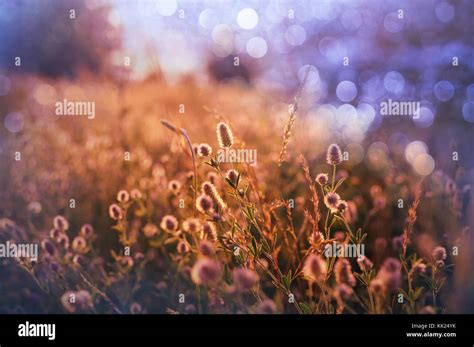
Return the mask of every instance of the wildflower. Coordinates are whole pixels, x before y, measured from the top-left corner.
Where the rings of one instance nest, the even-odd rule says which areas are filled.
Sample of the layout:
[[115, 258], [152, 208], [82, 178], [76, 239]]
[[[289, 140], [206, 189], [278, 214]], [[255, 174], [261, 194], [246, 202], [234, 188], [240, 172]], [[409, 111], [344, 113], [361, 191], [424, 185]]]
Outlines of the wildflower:
[[143, 196], [140, 190], [135, 188], [131, 190], [130, 195], [132, 199], [137, 200], [141, 199]]
[[144, 235], [148, 238], [154, 237], [158, 232], [158, 229], [156, 225], [152, 223], [148, 223], [144, 226], [143, 231]]
[[373, 267], [373, 262], [365, 256], [362, 256], [357, 259], [357, 262], [359, 266], [362, 271], [368, 271], [372, 269]]
[[65, 234], [61, 234], [57, 237], [56, 241], [63, 249], [67, 250], [69, 247], [69, 237]]
[[176, 247], [178, 253], [183, 254], [189, 252], [190, 248], [187, 242], [182, 240], [180, 241], [179, 241]]
[[202, 193], [212, 198], [215, 204], [220, 208], [224, 210], [227, 207], [225, 203], [222, 199], [217, 191], [216, 187], [211, 183], [211, 182], [207, 181], [203, 183], [202, 184]]
[[183, 230], [190, 233], [196, 233], [200, 232], [201, 227], [201, 223], [199, 219], [193, 218], [189, 218], [184, 221], [183, 220], [182, 226]]
[[393, 292], [401, 286], [401, 269], [402, 265], [397, 259], [393, 258], [387, 258], [384, 262], [376, 277], [376, 278], [381, 280], [385, 285], [389, 292]]
[[119, 259], [120, 264], [126, 268], [130, 268], [133, 267], [134, 263], [134, 261], [132, 257], [128, 256], [124, 256]]
[[343, 213], [347, 208], [347, 206], [348, 206], [346, 201], [344, 200], [340, 200], [337, 206], [337, 209], [341, 212]]
[[320, 256], [315, 254], [312, 254], [307, 257], [304, 264], [303, 271], [304, 276], [309, 280], [317, 282], [325, 279], [327, 274], [327, 265], [325, 261]]
[[177, 231], [178, 229], [179, 224], [177, 219], [173, 216], [171, 215], [167, 215], [163, 217], [161, 221], [160, 226], [164, 231], [172, 233], [173, 232]]
[[85, 266], [87, 261], [85, 257], [79, 254], [77, 254], [73, 256], [72, 262], [76, 265], [84, 267]]
[[334, 233], [334, 237], [336, 240], [337, 241], [342, 243], [345, 240], [346, 236], [345, 232], [343, 231], [338, 231]]
[[128, 192], [125, 190], [120, 190], [117, 195], [117, 201], [121, 203], [126, 203], [130, 200], [130, 196]]
[[257, 313], [260, 314], [272, 314], [276, 313], [277, 309], [276, 305], [273, 300], [268, 299], [264, 299], [259, 305], [257, 309]]
[[53, 221], [53, 224], [55, 228], [61, 230], [61, 231], [65, 231], [69, 229], [69, 222], [62, 216], [59, 215], [55, 217]]
[[193, 267], [191, 271], [191, 277], [194, 283], [200, 285], [210, 285], [216, 283], [220, 276], [220, 271], [219, 266], [217, 262], [209, 258], [205, 257], [197, 261]]
[[90, 307], [92, 304], [92, 298], [89, 292], [85, 290], [80, 290], [76, 292], [76, 303], [79, 307], [79, 308], [83, 310]]
[[219, 177], [217, 173], [213, 171], [209, 171], [206, 176], [206, 179], [212, 183], [212, 184], [216, 185]]
[[54, 255], [55, 253], [55, 248], [54, 246], [49, 240], [45, 239], [41, 242], [41, 246], [43, 250], [44, 250], [51, 255]]
[[225, 123], [224, 122], [220, 122], [217, 126], [216, 130], [217, 134], [218, 141], [221, 148], [228, 148], [232, 146], [234, 142], [233, 135], [231, 130], [229, 126]]
[[172, 191], [173, 193], [173, 194], [177, 195], [179, 192], [181, 188], [181, 184], [176, 180], [171, 180], [168, 184], [168, 189]]
[[336, 286], [333, 294], [337, 301], [339, 305], [343, 305], [344, 302], [352, 298], [353, 294], [353, 289], [349, 286], [343, 283], [341, 283]]
[[205, 256], [209, 256], [213, 254], [214, 252], [214, 247], [212, 243], [206, 240], [204, 240], [200, 242], [199, 246], [199, 250], [201, 254]]
[[337, 262], [335, 263], [334, 270], [336, 282], [339, 284], [345, 284], [351, 287], [354, 287], [356, 283], [356, 280], [352, 272], [351, 264], [350, 263], [347, 259], [343, 258], [339, 258]]
[[255, 271], [248, 269], [242, 268], [238, 268], [233, 271], [233, 281], [235, 289], [239, 292], [245, 292], [251, 289], [258, 281], [259, 277]]
[[228, 181], [234, 188], [237, 187], [239, 179], [240, 174], [235, 170], [230, 169], [232, 170], [227, 171], [226, 176], [225, 176]]
[[78, 236], [74, 238], [72, 244], [72, 250], [77, 253], [82, 254], [88, 253], [87, 252], [87, 243], [86, 239], [82, 236]]
[[135, 302], [133, 302], [130, 306], [130, 313], [133, 314], [138, 314], [142, 313], [143, 310], [141, 305], [139, 303]]
[[338, 194], [335, 192], [330, 192], [326, 194], [324, 198], [324, 202], [327, 208], [331, 210], [331, 212], [335, 213], [338, 212], [338, 206], [341, 200], [339, 194]]
[[202, 227], [201, 236], [201, 238], [206, 238], [212, 241], [217, 241], [217, 232], [216, 228], [214, 224], [210, 222], [205, 222]]
[[315, 181], [322, 186], [328, 184], [329, 180], [328, 174], [324, 173], [321, 173], [317, 175]]
[[423, 274], [425, 273], [427, 268], [425, 264], [420, 261], [414, 264], [412, 268], [412, 272], [416, 274]]
[[35, 215], [37, 215], [41, 212], [42, 208], [42, 206], [39, 202], [35, 201], [30, 203], [29, 203], [27, 207], [28, 211]]
[[123, 219], [124, 215], [122, 208], [116, 204], [112, 204], [109, 208], [109, 215], [112, 219], [116, 220], [120, 220]]
[[437, 247], [432, 250], [432, 256], [435, 261], [442, 261], [446, 259], [447, 257], [447, 253], [445, 248], [440, 246]]
[[212, 153], [212, 147], [205, 143], [201, 143], [197, 148], [197, 155], [200, 157], [209, 157]]
[[89, 224], [85, 224], [81, 227], [80, 232], [80, 234], [86, 238], [87, 239], [88, 239], [92, 236], [94, 232], [93, 227]]
[[203, 213], [209, 212], [213, 207], [213, 200], [208, 196], [204, 194], [201, 194], [196, 200], [196, 207], [198, 210], [199, 211]]
[[392, 240], [392, 246], [394, 250], [399, 251], [403, 249], [403, 244], [404, 240], [403, 235], [401, 235], [394, 237]]
[[437, 268], [441, 268], [445, 266], [445, 262], [442, 260], [437, 260], [435, 263], [435, 264]]
[[60, 229], [54, 228], [52, 230], [51, 228], [49, 235], [51, 239], [57, 240], [57, 239], [61, 234], [62, 233]]
[[336, 144], [332, 144], [328, 147], [327, 152], [327, 154], [326, 159], [328, 164], [331, 165], [337, 165], [341, 163], [342, 161], [342, 152], [340, 146]]
[[369, 289], [374, 295], [378, 296], [382, 296], [385, 294], [386, 288], [385, 283], [380, 279], [376, 278], [372, 280], [369, 285]]

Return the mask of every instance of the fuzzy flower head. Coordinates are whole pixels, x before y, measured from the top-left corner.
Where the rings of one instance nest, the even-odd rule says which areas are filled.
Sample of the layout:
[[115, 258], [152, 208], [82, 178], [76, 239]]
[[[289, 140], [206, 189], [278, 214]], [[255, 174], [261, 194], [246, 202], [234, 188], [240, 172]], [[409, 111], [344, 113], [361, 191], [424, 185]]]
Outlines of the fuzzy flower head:
[[120, 190], [117, 195], [117, 201], [121, 203], [126, 203], [130, 200], [130, 196], [128, 192], [125, 190]]
[[387, 258], [384, 262], [377, 275], [375, 278], [383, 282], [388, 292], [392, 292], [396, 291], [401, 285], [401, 272], [402, 266], [399, 260], [395, 258]]
[[324, 186], [327, 184], [328, 184], [329, 180], [328, 174], [324, 173], [319, 173], [316, 177], [316, 181], [319, 185]]
[[179, 181], [175, 180], [171, 180], [168, 184], [168, 189], [176, 195], [178, 194], [181, 188], [181, 185]]
[[197, 146], [197, 155], [200, 157], [209, 157], [212, 153], [212, 147], [209, 145], [205, 143], [202, 143]]
[[196, 262], [191, 271], [191, 278], [194, 283], [200, 285], [210, 285], [214, 284], [219, 280], [220, 276], [220, 271], [219, 264], [215, 261], [207, 257], [202, 258]]
[[435, 261], [444, 261], [447, 257], [447, 253], [445, 248], [440, 246], [437, 247], [432, 250], [432, 256]]
[[116, 220], [120, 220], [123, 219], [124, 215], [124, 213], [121, 207], [116, 204], [111, 204], [109, 207], [109, 215], [112, 219]]
[[72, 250], [76, 253], [80, 254], [84, 254], [87, 253], [88, 249], [87, 243], [86, 239], [82, 236], [76, 236], [73, 240], [72, 245], [71, 243]]
[[55, 228], [60, 230], [61, 231], [65, 231], [69, 229], [69, 223], [65, 217], [59, 215], [55, 217], [53, 221], [53, 224]]
[[198, 248], [200, 253], [205, 256], [209, 256], [213, 254], [214, 254], [214, 246], [211, 242], [206, 240], [202, 240], [200, 243]]
[[42, 249], [48, 253], [48, 254], [53, 255], [55, 254], [55, 248], [53, 244], [47, 239], [43, 239], [45, 240], [42, 240], [41, 245]]
[[382, 297], [385, 294], [386, 290], [386, 286], [384, 282], [380, 279], [376, 278], [372, 280], [369, 285], [369, 289], [371, 293], [378, 297]]
[[201, 228], [201, 223], [199, 219], [195, 218], [189, 218], [185, 220], [184, 220], [182, 224], [182, 227], [185, 232], [188, 232], [193, 234], [196, 233], [200, 232]]
[[354, 287], [356, 283], [356, 280], [352, 272], [351, 264], [350, 263], [347, 259], [343, 258], [339, 258], [337, 262], [335, 263], [334, 270], [335, 275], [336, 283], [340, 284], [344, 284], [351, 287]]
[[325, 261], [320, 256], [315, 254], [311, 254], [306, 258], [303, 269], [303, 273], [306, 278], [311, 281], [316, 282], [321, 281], [325, 279], [327, 274], [327, 265]]
[[235, 289], [239, 292], [245, 292], [249, 290], [258, 282], [259, 278], [258, 274], [254, 271], [249, 269], [242, 268], [238, 268], [233, 271], [233, 281]]
[[239, 174], [236, 170], [230, 169], [232, 170], [227, 171], [225, 178], [230, 182], [233, 187], [237, 187], [239, 178]]
[[196, 207], [198, 210], [199, 211], [203, 213], [210, 212], [213, 208], [214, 204], [212, 198], [204, 194], [201, 194], [196, 200]]
[[372, 269], [374, 264], [373, 263], [371, 260], [364, 255], [365, 256], [360, 256], [357, 260], [357, 262], [359, 266], [362, 271], [368, 271]]
[[341, 200], [340, 195], [335, 192], [329, 192], [325, 195], [324, 200], [324, 202], [327, 208], [331, 210], [331, 212], [335, 213], [335, 212], [339, 211], [338, 207]]
[[217, 241], [217, 231], [215, 226], [214, 223], [210, 222], [205, 222], [202, 227], [201, 234], [201, 238], [210, 240], [214, 242]]
[[177, 231], [178, 229], [179, 224], [177, 219], [173, 216], [171, 215], [167, 215], [163, 217], [160, 224], [160, 227], [166, 232], [172, 233]]
[[80, 234], [87, 239], [91, 238], [92, 237], [94, 233], [94, 229], [93, 229], [92, 225], [88, 224], [84, 224], [81, 228], [80, 230]]
[[348, 205], [346, 201], [341, 199], [338, 204], [337, 207], [338, 210], [343, 213], [346, 209], [347, 209]]
[[213, 201], [215, 205], [219, 206], [220, 209], [225, 210], [227, 207], [225, 203], [220, 196], [215, 186], [215, 185], [208, 181], [207, 181], [203, 183], [202, 184], [202, 193], [210, 197]]
[[234, 140], [231, 128], [225, 123], [224, 122], [220, 122], [217, 126], [216, 131], [219, 144], [220, 148], [228, 148], [232, 146], [234, 142]]
[[132, 189], [130, 193], [131, 198], [135, 200], [140, 200], [143, 196], [140, 190], [135, 188], [136, 189]]
[[158, 232], [158, 229], [156, 225], [152, 223], [148, 223], [144, 226], [143, 231], [145, 237], [150, 238], [154, 237]]
[[332, 144], [328, 147], [327, 152], [327, 154], [326, 159], [328, 164], [331, 165], [337, 165], [341, 163], [342, 161], [342, 152], [340, 146], [336, 144]]

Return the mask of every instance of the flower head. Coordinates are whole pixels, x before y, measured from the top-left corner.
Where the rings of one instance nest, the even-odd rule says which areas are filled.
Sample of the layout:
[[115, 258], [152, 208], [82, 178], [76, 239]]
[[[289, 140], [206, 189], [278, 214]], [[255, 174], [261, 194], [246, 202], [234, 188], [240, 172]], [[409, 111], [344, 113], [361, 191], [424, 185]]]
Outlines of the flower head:
[[432, 256], [435, 261], [444, 261], [447, 257], [447, 253], [445, 248], [440, 246], [437, 247], [432, 250]]
[[171, 215], [167, 215], [163, 217], [161, 221], [160, 226], [164, 231], [171, 233], [176, 232], [178, 229], [179, 224], [177, 219], [173, 216]]
[[233, 281], [235, 289], [239, 292], [245, 292], [251, 289], [258, 281], [259, 277], [255, 271], [248, 269], [242, 268], [238, 268], [233, 271]]
[[125, 190], [120, 190], [117, 195], [117, 201], [121, 203], [125, 203], [129, 201], [130, 200], [130, 196], [128, 192]]
[[84, 224], [81, 228], [79, 233], [87, 239], [88, 239], [93, 236], [94, 230], [92, 226], [93, 225], [88, 224]]
[[217, 134], [218, 141], [221, 148], [228, 148], [232, 146], [234, 142], [234, 140], [232, 132], [230, 128], [226, 123], [222, 122], [220, 122], [217, 126], [216, 130]]
[[148, 223], [144, 226], [143, 231], [145, 237], [150, 238], [154, 237], [158, 232], [158, 228], [155, 224], [151, 223]]
[[326, 185], [329, 181], [329, 179], [328, 174], [324, 173], [319, 173], [316, 177], [316, 182], [322, 186]]
[[339, 204], [341, 200], [340, 195], [335, 192], [329, 192], [325, 195], [324, 200], [324, 202], [327, 208], [331, 210], [331, 212], [335, 213], [335, 212], [339, 211], [338, 208]]
[[237, 187], [239, 178], [239, 174], [236, 170], [230, 169], [232, 170], [227, 171], [225, 178], [230, 182], [233, 187]]
[[325, 261], [320, 256], [315, 254], [311, 254], [306, 258], [303, 269], [303, 273], [306, 278], [311, 281], [317, 282], [325, 279], [327, 272], [327, 265]]
[[342, 161], [342, 152], [340, 146], [336, 144], [332, 144], [328, 147], [327, 152], [327, 154], [326, 159], [328, 164], [331, 165], [337, 165], [341, 163]]
[[168, 184], [168, 189], [173, 192], [173, 194], [177, 195], [179, 192], [181, 188], [181, 185], [179, 181], [175, 180], [171, 180]]
[[209, 157], [212, 153], [212, 147], [209, 145], [205, 143], [202, 143], [198, 145], [197, 150], [197, 155], [200, 157]]
[[124, 215], [124, 213], [121, 207], [116, 204], [113, 204], [109, 206], [109, 215], [112, 219], [116, 220], [120, 220], [123, 219]]
[[216, 187], [211, 182], [207, 181], [203, 183], [202, 184], [202, 193], [208, 196], [213, 199], [213, 202], [223, 210], [227, 208], [226, 204], [225, 203], [222, 199], [217, 191]]
[[199, 219], [195, 218], [189, 218], [185, 220], [184, 220], [182, 224], [182, 227], [184, 231], [191, 233], [196, 233], [200, 232], [201, 228], [201, 223]]
[[53, 224], [55, 228], [61, 230], [61, 231], [65, 231], [69, 229], [69, 223], [65, 217], [59, 215], [55, 217], [53, 221]]
[[339, 284], [343, 284], [347, 285], [351, 287], [354, 287], [356, 283], [356, 280], [352, 272], [351, 264], [350, 263], [347, 259], [343, 258], [339, 258], [337, 262], [335, 263], [334, 270], [336, 282]]
[[207, 257], [202, 258], [196, 262], [191, 271], [191, 278], [195, 284], [201, 285], [211, 285], [216, 283], [220, 277], [220, 273], [219, 264], [215, 261]]
[[196, 200], [196, 207], [200, 212], [204, 213], [208, 212], [212, 210], [214, 204], [212, 198], [204, 194], [201, 194]]

